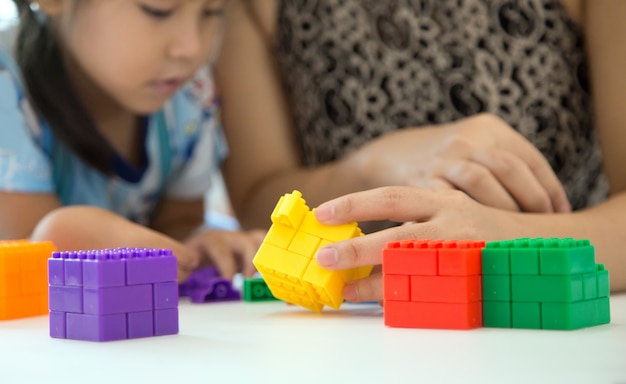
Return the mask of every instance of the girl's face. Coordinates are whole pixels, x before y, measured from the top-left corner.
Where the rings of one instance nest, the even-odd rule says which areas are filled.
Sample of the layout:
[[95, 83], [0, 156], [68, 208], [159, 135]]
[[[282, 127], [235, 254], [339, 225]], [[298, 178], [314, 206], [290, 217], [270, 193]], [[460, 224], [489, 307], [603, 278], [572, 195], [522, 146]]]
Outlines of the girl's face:
[[59, 12], [54, 18], [58, 28], [59, 38], [79, 74], [69, 74], [71, 78], [78, 79], [79, 94], [87, 88], [94, 88], [128, 111], [139, 114], [148, 114], [157, 110], [203, 65], [207, 64], [218, 49], [224, 0], [59, 0]]

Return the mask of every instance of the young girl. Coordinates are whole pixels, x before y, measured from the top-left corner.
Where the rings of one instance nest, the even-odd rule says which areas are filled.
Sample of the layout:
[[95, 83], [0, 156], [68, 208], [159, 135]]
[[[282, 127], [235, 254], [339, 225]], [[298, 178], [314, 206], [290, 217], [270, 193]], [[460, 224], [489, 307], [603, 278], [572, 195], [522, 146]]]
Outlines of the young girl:
[[0, 50], [0, 115], [3, 121], [0, 131], [0, 239], [29, 237], [34, 240], [51, 240], [62, 250], [126, 246], [135, 247], [172, 248], [179, 259], [179, 276], [181, 280], [192, 270], [208, 262], [215, 263], [225, 277], [230, 277], [240, 269], [248, 276], [254, 272], [251, 260], [263, 234], [201, 230], [204, 212], [203, 201], [211, 175], [225, 155], [225, 144], [219, 132], [216, 103], [207, 66], [218, 50], [223, 10], [223, 0], [42, 0], [38, 2], [15, 0], [21, 19], [13, 57]]

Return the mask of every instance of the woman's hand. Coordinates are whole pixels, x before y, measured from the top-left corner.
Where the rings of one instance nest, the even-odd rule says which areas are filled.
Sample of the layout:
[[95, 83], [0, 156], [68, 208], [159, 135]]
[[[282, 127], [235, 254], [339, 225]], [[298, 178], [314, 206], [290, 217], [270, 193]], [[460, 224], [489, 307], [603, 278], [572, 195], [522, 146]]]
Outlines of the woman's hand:
[[346, 159], [342, 166], [357, 168], [367, 189], [393, 185], [403, 185], [434, 189], [459, 189], [484, 205], [512, 211], [539, 212], [569, 212], [571, 208], [563, 188], [544, 156], [527, 140], [495, 115], [481, 114], [439, 127], [400, 130], [371, 141]]
[[252, 261], [265, 236], [266, 232], [261, 230], [243, 231], [205, 230], [191, 236], [184, 244], [191, 252], [195, 261], [193, 267], [195, 269], [203, 265], [214, 265], [219, 270], [222, 277], [230, 279], [238, 272], [242, 272], [245, 277], [251, 277], [256, 271]]
[[[516, 224], [516, 218], [524, 215], [487, 207], [473, 200], [462, 192], [451, 190], [436, 191], [412, 187], [385, 187], [347, 195], [323, 204], [314, 210], [316, 218], [324, 224], [335, 225], [356, 221], [388, 220], [407, 223], [402, 225], [364, 236], [328, 245], [318, 250], [316, 258], [321, 267], [333, 270], [339, 270], [371, 265], [381, 265], [382, 251], [387, 242], [411, 239], [466, 239], [491, 240], [511, 238], [511, 234], [520, 234], [521, 224]], [[347, 284], [343, 293], [346, 300], [357, 302], [382, 301], [382, 276], [381, 271], [372, 273], [369, 277]]]

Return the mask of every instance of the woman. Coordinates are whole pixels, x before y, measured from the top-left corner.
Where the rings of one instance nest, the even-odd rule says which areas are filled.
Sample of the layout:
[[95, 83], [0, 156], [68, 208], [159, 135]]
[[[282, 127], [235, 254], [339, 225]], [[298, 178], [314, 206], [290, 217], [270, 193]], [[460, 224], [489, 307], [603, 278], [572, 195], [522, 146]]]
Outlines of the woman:
[[[245, 226], [265, 224], [276, 197], [296, 187], [312, 205], [347, 193], [395, 184], [421, 188], [381, 189], [350, 196], [318, 209], [318, 219], [331, 223], [388, 219], [415, 223], [338, 244], [317, 261], [331, 268], [380, 263], [380, 250], [385, 241], [409, 237], [476, 238], [491, 240], [529, 236], [568, 236], [589, 238], [597, 246], [599, 259], [612, 273], [613, 289], [623, 289], [626, 283], [624, 258], [618, 255], [626, 244], [619, 229], [626, 202], [620, 194], [626, 187], [626, 176], [619, 170], [626, 145], [626, 115], [620, 110], [619, 97], [626, 89], [626, 80], [620, 74], [626, 62], [625, 47], [609, 43], [626, 32], [619, 19], [626, 14], [626, 4], [577, 0], [486, 0], [456, 1], [400, 0], [383, 2], [347, 0], [231, 2], [225, 48], [218, 66], [218, 82], [222, 91], [224, 124], [234, 154], [225, 163], [226, 180], [231, 188], [234, 205]], [[373, 276], [351, 287], [358, 300], [379, 299], [380, 276]], [[592, 105], [588, 77], [593, 85], [594, 100]]]

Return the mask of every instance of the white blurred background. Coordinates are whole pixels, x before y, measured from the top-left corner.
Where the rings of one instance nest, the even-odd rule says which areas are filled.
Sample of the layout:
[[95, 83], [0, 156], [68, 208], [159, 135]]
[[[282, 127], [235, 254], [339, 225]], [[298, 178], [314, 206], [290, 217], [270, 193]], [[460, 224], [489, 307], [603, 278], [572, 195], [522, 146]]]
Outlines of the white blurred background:
[[16, 10], [14, 4], [12, 0], [0, 0], [0, 28], [4, 28], [8, 24], [14, 23], [17, 17]]

